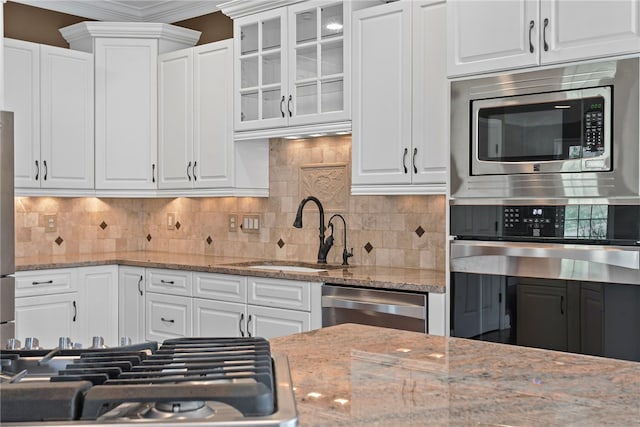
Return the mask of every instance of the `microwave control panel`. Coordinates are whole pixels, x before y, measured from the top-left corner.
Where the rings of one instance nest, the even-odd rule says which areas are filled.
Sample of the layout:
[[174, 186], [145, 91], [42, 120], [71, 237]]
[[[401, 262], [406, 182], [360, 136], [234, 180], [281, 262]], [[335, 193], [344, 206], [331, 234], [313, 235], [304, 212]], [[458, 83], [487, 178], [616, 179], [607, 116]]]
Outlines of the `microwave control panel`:
[[595, 157], [604, 154], [604, 100], [602, 97], [583, 99], [584, 121], [584, 132], [583, 157]]
[[503, 236], [559, 237], [563, 236], [564, 212], [564, 207], [560, 206], [503, 206]]

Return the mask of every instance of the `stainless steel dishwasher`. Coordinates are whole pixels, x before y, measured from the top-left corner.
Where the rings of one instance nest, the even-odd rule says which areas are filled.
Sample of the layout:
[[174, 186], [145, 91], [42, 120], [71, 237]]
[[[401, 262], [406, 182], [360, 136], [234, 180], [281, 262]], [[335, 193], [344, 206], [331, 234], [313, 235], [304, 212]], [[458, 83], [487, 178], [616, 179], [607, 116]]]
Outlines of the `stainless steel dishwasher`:
[[322, 288], [322, 323], [323, 327], [346, 323], [354, 323], [427, 333], [428, 329], [427, 307], [428, 293], [403, 292], [366, 288], [360, 288], [329, 284], [325, 284]]

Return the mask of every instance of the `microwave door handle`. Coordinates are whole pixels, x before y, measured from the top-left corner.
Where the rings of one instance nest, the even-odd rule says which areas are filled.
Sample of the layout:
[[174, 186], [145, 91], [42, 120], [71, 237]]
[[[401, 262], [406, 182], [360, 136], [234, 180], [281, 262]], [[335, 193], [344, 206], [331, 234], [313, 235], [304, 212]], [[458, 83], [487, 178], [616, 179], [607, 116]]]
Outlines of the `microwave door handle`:
[[640, 251], [636, 250], [614, 249], [613, 247], [603, 248], [588, 247], [583, 249], [573, 245], [551, 244], [528, 245], [520, 244], [507, 244], [475, 242], [468, 242], [462, 243], [452, 242], [451, 249], [451, 260], [480, 256], [493, 256], [543, 258], [558, 258], [597, 263], [631, 269], [640, 270]]

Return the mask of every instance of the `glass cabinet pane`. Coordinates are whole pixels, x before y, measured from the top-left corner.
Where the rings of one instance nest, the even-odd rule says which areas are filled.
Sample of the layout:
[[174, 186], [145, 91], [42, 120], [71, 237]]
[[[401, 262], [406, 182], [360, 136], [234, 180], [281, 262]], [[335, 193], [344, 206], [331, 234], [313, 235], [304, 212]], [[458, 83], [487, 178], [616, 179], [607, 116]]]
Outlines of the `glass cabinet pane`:
[[281, 56], [279, 51], [274, 53], [268, 54], [263, 55], [262, 60], [262, 85], [275, 84], [280, 83], [281, 77]]
[[322, 112], [341, 111], [344, 109], [343, 103], [344, 97], [343, 79], [335, 79], [337, 80], [326, 81], [321, 83], [321, 108]]
[[343, 6], [341, 3], [330, 6], [321, 9], [321, 37], [324, 38], [342, 35], [344, 22], [343, 21]]
[[262, 22], [262, 49], [265, 50], [277, 48], [281, 47], [281, 42], [280, 38], [281, 32], [281, 25], [280, 18], [278, 17], [273, 19]]
[[301, 43], [316, 40], [317, 14], [316, 9], [306, 11], [296, 14], [296, 43]]
[[280, 88], [276, 88], [278, 89], [266, 90], [263, 91], [262, 102], [262, 119], [265, 119], [282, 117], [282, 112], [287, 106], [283, 107], [280, 92], [281, 92]]
[[258, 86], [258, 57], [253, 56], [255, 57], [243, 58], [240, 59], [241, 73], [241, 88], [247, 88], [254, 87]]
[[314, 114], [317, 113], [317, 83], [315, 82], [296, 85], [296, 115]]
[[251, 53], [257, 52], [258, 48], [258, 23], [251, 24], [241, 27], [241, 55], [245, 55]]
[[296, 48], [296, 80], [311, 78], [317, 77], [317, 47], [314, 43], [314, 45], [302, 48]]
[[241, 94], [241, 121], [250, 121], [258, 119], [258, 91]]
[[321, 75], [324, 76], [343, 73], [344, 68], [343, 63], [343, 44], [342, 40], [337, 40], [321, 45], [321, 51], [322, 63]]

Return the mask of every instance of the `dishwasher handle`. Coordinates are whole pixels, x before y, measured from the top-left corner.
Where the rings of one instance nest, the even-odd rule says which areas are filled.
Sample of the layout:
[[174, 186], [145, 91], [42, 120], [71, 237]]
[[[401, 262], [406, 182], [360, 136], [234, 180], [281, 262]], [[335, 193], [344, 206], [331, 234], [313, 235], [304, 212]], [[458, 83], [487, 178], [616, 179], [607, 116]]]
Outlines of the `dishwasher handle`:
[[328, 295], [323, 295], [321, 300], [322, 307], [340, 308], [358, 310], [365, 310], [420, 319], [425, 319], [426, 315], [424, 306], [409, 305], [391, 304], [354, 300]]

